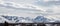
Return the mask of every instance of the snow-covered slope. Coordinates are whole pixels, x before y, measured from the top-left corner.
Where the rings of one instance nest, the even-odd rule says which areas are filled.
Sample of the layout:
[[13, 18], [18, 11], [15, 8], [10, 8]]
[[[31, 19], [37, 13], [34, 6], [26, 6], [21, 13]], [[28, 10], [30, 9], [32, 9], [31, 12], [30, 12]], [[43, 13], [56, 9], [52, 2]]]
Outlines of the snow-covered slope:
[[[23, 23], [28, 23], [28, 22], [30, 23], [33, 21], [31, 18], [28, 17], [27, 18], [24, 18], [24, 17], [18, 17], [18, 16], [1, 16], [3, 20], [4, 19], [6, 22], [8, 22], [8, 23], [22, 23], [23, 22]], [[9, 20], [7, 21], [7, 20]], [[6, 19], [6, 20], [5, 19]]]
[[48, 16], [44, 16], [49, 19], [50, 19], [51, 22], [55, 22], [53, 21], [58, 22], [60, 22], [60, 15], [46, 15]]
[[50, 16], [46, 17], [42, 16], [37, 16], [36, 18], [26, 17], [24, 19], [24, 17], [12, 16], [4, 16], [4, 15], [0, 17], [2, 20], [3, 18], [4, 23], [6, 20], [6, 22], [11, 23], [35, 23], [33, 22], [37, 23], [46, 22], [44, 23], [55, 22], [60, 22], [60, 19], [56, 18], [56, 19], [52, 16], [48, 17]]
[[48, 20], [48, 19], [43, 16], [37, 16], [34, 20], [34, 22], [39, 22], [37, 23], [41, 22], [44, 22]]

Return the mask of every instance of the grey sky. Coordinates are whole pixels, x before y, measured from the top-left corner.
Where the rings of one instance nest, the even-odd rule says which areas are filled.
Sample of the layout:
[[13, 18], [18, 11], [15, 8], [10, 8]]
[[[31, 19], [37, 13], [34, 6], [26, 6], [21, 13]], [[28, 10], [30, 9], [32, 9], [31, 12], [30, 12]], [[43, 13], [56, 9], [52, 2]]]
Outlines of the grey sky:
[[[56, 13], [54, 14], [60, 13], [59, 10], [60, 12], [60, 7], [59, 9], [60, 5], [60, 1], [58, 0], [0, 0], [0, 11], [1, 9], [0, 13], [5, 14], [16, 14], [14, 13], [19, 14], [22, 12], [18, 9], [25, 9], [29, 10], [27, 9], [31, 10], [35, 10], [33, 11], [29, 11], [31, 12], [27, 11], [23, 12], [25, 13], [26, 12], [31, 13], [35, 15], [35, 14], [38, 15], [40, 13], [41, 13], [41, 10], [43, 14], [44, 12], [47, 13]], [[39, 11], [40, 9], [40, 12]]]

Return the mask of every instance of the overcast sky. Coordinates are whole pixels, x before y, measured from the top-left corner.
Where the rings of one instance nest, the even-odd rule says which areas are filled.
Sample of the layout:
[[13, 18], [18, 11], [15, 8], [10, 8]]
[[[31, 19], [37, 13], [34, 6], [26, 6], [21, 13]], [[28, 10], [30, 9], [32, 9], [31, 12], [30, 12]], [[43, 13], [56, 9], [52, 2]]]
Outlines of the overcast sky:
[[[12, 13], [13, 14], [15, 13], [17, 14], [18, 13], [18, 14], [21, 13], [22, 10], [30, 10], [30, 12], [29, 11], [25, 11], [25, 12], [29, 12], [29, 13], [36, 13], [37, 12], [37, 13], [40, 13], [42, 11], [42, 12], [47, 12], [47, 13], [55, 13], [55, 14], [60, 14], [59, 10], [60, 11], [60, 0], [0, 0], [0, 12], [1, 14], [9, 14], [9, 13]], [[22, 9], [22, 10], [19, 9]], [[41, 11], [39, 12], [39, 11]]]

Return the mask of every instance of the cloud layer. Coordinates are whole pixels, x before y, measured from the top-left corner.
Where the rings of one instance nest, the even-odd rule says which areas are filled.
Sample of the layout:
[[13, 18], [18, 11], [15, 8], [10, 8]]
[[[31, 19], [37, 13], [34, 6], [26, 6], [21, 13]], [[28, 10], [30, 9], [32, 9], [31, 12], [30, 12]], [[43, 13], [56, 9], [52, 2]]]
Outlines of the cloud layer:
[[[53, 14], [55, 13], [55, 14], [58, 14], [60, 9], [59, 6], [60, 7], [59, 5], [60, 5], [60, 1], [59, 0], [0, 0], [0, 6], [1, 8], [5, 8], [5, 9], [2, 9], [2, 10], [0, 9], [1, 11], [3, 11], [2, 13], [5, 13], [6, 12], [7, 13], [6, 11], [8, 11], [8, 13], [13, 13], [14, 11], [16, 11], [15, 13], [20, 13], [23, 9], [25, 12], [28, 12], [28, 13], [35, 13], [35, 14], [39, 14], [42, 11], [43, 14], [45, 12], [47, 14], [48, 13], [48, 14], [52, 14], [53, 13]], [[4, 12], [3, 10], [5, 10]], [[22, 9], [20, 10], [20, 9]], [[11, 11], [10, 10], [11, 10]], [[26, 11], [27, 10], [27, 11]], [[10, 12], [9, 11], [10, 11]], [[13, 11], [13, 12], [12, 11]], [[29, 11], [30, 11], [30, 12]], [[43, 12], [44, 11], [44, 12]]]

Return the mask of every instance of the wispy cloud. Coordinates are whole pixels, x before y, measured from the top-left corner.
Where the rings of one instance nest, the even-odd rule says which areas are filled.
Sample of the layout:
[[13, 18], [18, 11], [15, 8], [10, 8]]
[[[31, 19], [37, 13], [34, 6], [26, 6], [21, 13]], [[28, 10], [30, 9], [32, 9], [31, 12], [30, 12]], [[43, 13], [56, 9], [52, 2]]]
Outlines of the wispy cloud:
[[[0, 0], [1, 2], [0, 3], [0, 7], [3, 7], [12, 9], [16, 9], [20, 10], [21, 9], [26, 10], [24, 9], [31, 10], [37, 11], [39, 10], [47, 12], [47, 10], [49, 14], [50, 13], [53, 11], [55, 14], [55, 10], [57, 13], [57, 10], [55, 9], [59, 9], [58, 6], [59, 4], [60, 6], [60, 4], [59, 0]], [[56, 6], [58, 8], [55, 8], [53, 7]], [[38, 13], [39, 13], [40, 12], [38, 12]]]
[[[25, 16], [26, 15], [26, 16], [32, 16], [33, 17], [39, 15], [42, 12], [43, 13], [45, 10], [39, 7], [39, 6], [37, 6], [31, 3], [26, 3], [25, 1], [24, 3], [16, 3], [13, 1], [12, 3], [11, 1], [8, 2], [8, 1], [2, 1], [0, 2], [0, 16], [2, 13], [3, 15], [19, 15], [19, 16]], [[22, 15], [23, 13], [24, 15]], [[43, 12], [42, 11], [43, 11]]]

